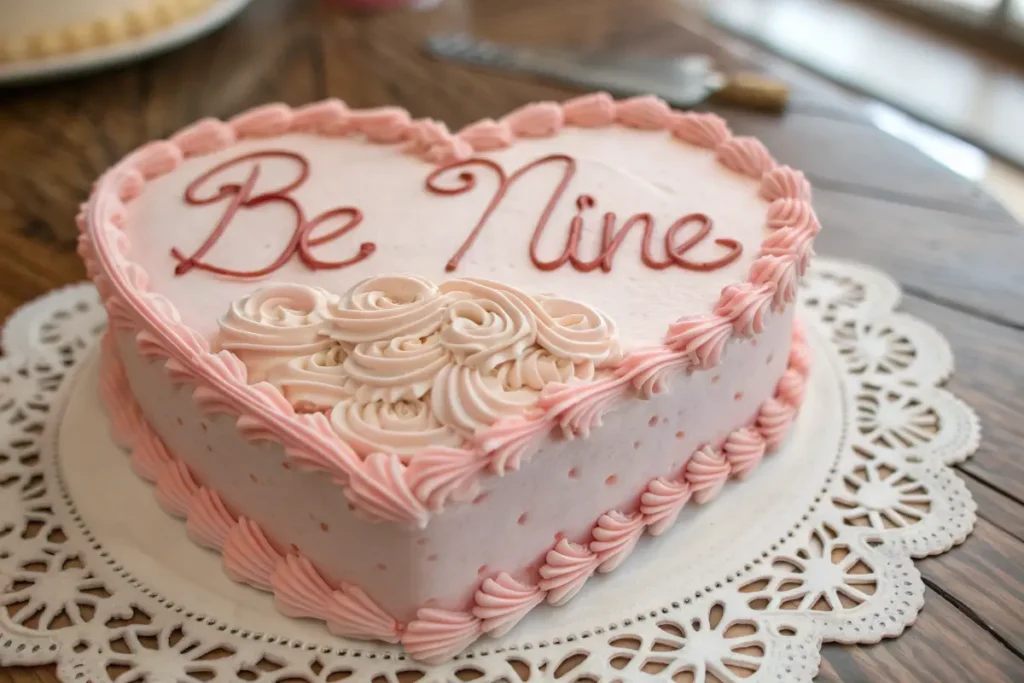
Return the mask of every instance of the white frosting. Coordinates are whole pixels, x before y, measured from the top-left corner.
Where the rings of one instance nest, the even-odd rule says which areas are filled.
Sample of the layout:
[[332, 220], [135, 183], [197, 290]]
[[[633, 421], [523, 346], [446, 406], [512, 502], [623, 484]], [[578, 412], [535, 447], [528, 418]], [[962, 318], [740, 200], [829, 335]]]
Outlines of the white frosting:
[[[744, 279], [765, 235], [766, 202], [758, 197], [758, 182], [729, 171], [716, 162], [712, 152], [676, 141], [669, 134], [613, 127], [594, 130], [569, 128], [550, 139], [519, 141], [508, 149], [482, 155], [501, 164], [507, 173], [549, 154], [566, 153], [577, 159], [578, 171], [552, 214], [539, 249], [541, 259], [550, 260], [562, 252], [579, 193], [593, 195], [598, 204], [585, 212], [580, 258], [593, 259], [599, 247], [601, 214], [613, 210], [621, 222], [631, 215], [646, 211], [655, 218], [654, 256], [660, 259], [664, 232], [677, 218], [692, 212], [704, 212], [714, 221], [712, 235], [686, 255], [695, 261], [720, 257], [724, 251], [712, 239], [735, 238], [744, 251], [731, 265], [712, 272], [693, 272], [674, 267], [654, 271], [640, 260], [641, 229], [631, 230], [615, 256], [612, 272], [579, 272], [567, 264], [553, 271], [540, 271], [530, 260], [529, 243], [540, 214], [562, 175], [559, 167], [540, 166], [518, 179], [452, 274], [444, 267], [469, 235], [493, 196], [498, 181], [485, 169], [477, 169], [477, 187], [457, 197], [429, 193], [423, 184], [434, 166], [393, 146], [377, 145], [351, 139], [292, 134], [269, 140], [247, 140], [215, 154], [189, 159], [176, 170], [147, 184], [140, 198], [128, 204], [127, 229], [132, 239], [132, 257], [149, 273], [151, 289], [169, 298], [180, 310], [183, 321], [213, 339], [221, 312], [255, 287], [252, 281], [236, 280], [195, 269], [176, 277], [171, 248], [190, 255], [207, 239], [225, 210], [225, 202], [195, 207], [182, 200], [186, 186], [215, 165], [253, 151], [283, 149], [298, 152], [311, 162], [311, 178], [292, 194], [310, 217], [339, 206], [357, 206], [364, 215], [362, 223], [340, 238], [314, 247], [315, 257], [326, 261], [353, 258], [363, 242], [376, 242], [376, 252], [351, 267], [311, 271], [296, 255], [267, 279], [316, 285], [339, 293], [376, 274], [412, 272], [435, 284], [450, 278], [478, 277], [503, 283], [534, 295], [550, 292], [600, 309], [618, 324], [623, 347], [630, 348], [660, 342], [669, 323], [683, 315], [709, 311], [724, 285]], [[267, 203], [259, 208], [240, 211], [224, 235], [203, 257], [206, 262], [227, 268], [250, 271], [271, 263], [291, 239], [295, 220], [288, 206]], [[294, 180], [296, 165], [285, 159], [262, 160], [257, 193]], [[537, 339], [541, 346], [570, 343], [578, 350], [585, 347], [588, 335], [566, 321], [569, 331]], [[243, 182], [252, 166], [237, 166], [218, 175], [216, 183]], [[470, 318], [482, 310], [469, 303], [459, 309]], [[555, 318], [566, 314], [557, 304], [547, 304]], [[319, 228], [317, 235], [328, 234], [335, 223]], [[369, 294], [361, 305], [377, 306]], [[581, 350], [579, 359], [594, 354]]]

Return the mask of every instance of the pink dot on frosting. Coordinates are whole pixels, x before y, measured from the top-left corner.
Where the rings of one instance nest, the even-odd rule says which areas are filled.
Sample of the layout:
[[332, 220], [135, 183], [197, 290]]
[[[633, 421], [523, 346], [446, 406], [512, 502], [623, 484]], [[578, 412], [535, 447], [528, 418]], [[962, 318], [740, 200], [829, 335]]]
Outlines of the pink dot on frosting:
[[288, 461], [283, 461], [282, 464], [282, 468], [286, 470], [290, 470], [291, 469], [291, 465]]
[[766, 360], [766, 364], [771, 364], [772, 361], [774, 357], [774, 354], [769, 354]]
[[354, 512], [356, 510], [356, 506], [352, 503], [348, 503], [347, 506], [349, 510]]
[[321, 522], [319, 526], [322, 532], [328, 532], [329, 528], [328, 524]]
[[208, 430], [208, 426], [206, 422], [201, 422], [200, 424], [201, 428], [204, 432]]
[[183, 421], [181, 417], [178, 417], [177, 419], [177, 423], [179, 426], [183, 426]]
[[743, 392], [736, 392], [734, 396], [734, 399], [738, 401], [742, 399], [743, 397]]
[[528, 518], [528, 513], [524, 511], [518, 518], [517, 522], [519, 525], [523, 525], [527, 522]]
[[569, 478], [577, 478], [578, 476], [578, 472], [577, 468], [574, 467], [569, 470], [568, 474]]
[[486, 574], [488, 570], [488, 566], [485, 564], [483, 564], [478, 568], [477, 573], [480, 577]]
[[489, 495], [490, 494], [485, 492], [478, 495], [473, 499], [472, 503], [477, 504], [481, 503], [486, 500]]
[[377, 569], [381, 571], [386, 571], [387, 569], [387, 565], [383, 563], [378, 563], [376, 566]]
[[675, 435], [677, 439], [683, 439], [685, 436], [685, 432], [683, 431], [677, 431]]
[[659, 420], [658, 416], [654, 415], [649, 421], [649, 426], [653, 427], [657, 425]]
[[212, 445], [208, 444], [206, 447], [207, 451], [212, 453], [213, 452]]
[[427, 557], [427, 561], [431, 562], [435, 562], [438, 558], [438, 554], [432, 554]]
[[711, 383], [713, 384], [717, 383], [720, 379], [720, 375], [714, 375], [711, 379]]
[[249, 474], [251, 480], [254, 484], [258, 484], [259, 482], [258, 478], [253, 474]]
[[617, 481], [617, 475], [613, 474], [607, 477], [605, 481], [606, 485], [614, 485]]
[[565, 538], [565, 535], [563, 531], [557, 531], [554, 536], [554, 540], [557, 542]]
[[425, 538], [421, 538], [416, 541], [416, 545], [421, 546], [422, 546], [426, 545], [427, 541], [427, 539]]
[[758, 345], [758, 342], [756, 338], [752, 339], [751, 340], [751, 344], [754, 348], [755, 347]]
[[641, 445], [641, 441], [635, 441], [633, 445], [634, 449], [638, 450], [639, 449]]
[[293, 543], [289, 545], [292, 553], [297, 554], [299, 553], [299, 549], [297, 545]]

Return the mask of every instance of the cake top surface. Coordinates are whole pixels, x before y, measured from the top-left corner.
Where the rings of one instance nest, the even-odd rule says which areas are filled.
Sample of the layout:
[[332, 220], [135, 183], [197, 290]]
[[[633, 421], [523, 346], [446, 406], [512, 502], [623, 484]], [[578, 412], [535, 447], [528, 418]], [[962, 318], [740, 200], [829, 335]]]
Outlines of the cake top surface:
[[[169, 297], [187, 324], [214, 340], [218, 320], [235, 300], [270, 282], [310, 284], [340, 295], [367, 277], [385, 273], [411, 273], [437, 284], [452, 278], [481, 278], [506, 284], [530, 294], [549, 294], [585, 302], [614, 320], [625, 349], [661, 343], [669, 323], [683, 315], [709, 312], [724, 286], [744, 279], [766, 234], [767, 202], [758, 195], [759, 182], [723, 167], [712, 151], [675, 140], [668, 131], [642, 131], [616, 126], [596, 129], [568, 128], [554, 138], [520, 141], [506, 149], [474, 154], [469, 160], [437, 164], [404, 151], [400, 145], [382, 145], [355, 138], [326, 138], [306, 133], [243, 141], [215, 153], [185, 160], [177, 169], [150, 182], [140, 197], [129, 204], [128, 227], [135, 259], [149, 274], [151, 288]], [[295, 244], [299, 210], [311, 228], [310, 239], [327, 238], [304, 252], [317, 260], [311, 267]], [[673, 262], [666, 250], [666, 235], [679, 219], [686, 219], [673, 236], [674, 246], [694, 242], [682, 255], [683, 265]], [[576, 254], [581, 262], [556, 264], [581, 218]], [[602, 233], [607, 222], [622, 240], [617, 248], [609, 246]], [[233, 206], [248, 180], [249, 206]], [[241, 277], [240, 273], [262, 271], [258, 277]], [[225, 185], [235, 185], [238, 191], [220, 192]], [[350, 262], [341, 268], [322, 264]]]

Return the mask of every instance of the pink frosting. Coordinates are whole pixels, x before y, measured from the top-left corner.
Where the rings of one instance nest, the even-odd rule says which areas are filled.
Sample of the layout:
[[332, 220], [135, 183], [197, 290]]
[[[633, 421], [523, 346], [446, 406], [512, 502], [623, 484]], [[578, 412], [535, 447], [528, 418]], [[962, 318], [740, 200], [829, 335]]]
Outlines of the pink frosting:
[[443, 662], [462, 650], [475, 640], [481, 632], [481, 620], [471, 614], [434, 608], [421, 608], [417, 613], [417, 618], [408, 624], [401, 641], [407, 652], [416, 659], [431, 664]]
[[199, 488], [188, 469], [184, 464], [178, 461], [171, 461], [161, 470], [156, 480], [156, 497], [162, 508], [171, 515], [182, 518], [186, 517], [193, 497]]
[[422, 504], [432, 510], [441, 510], [451, 496], [459, 500], [472, 500], [478, 489], [477, 476], [489, 463], [487, 458], [472, 450], [441, 447], [435, 447], [416, 455], [408, 467], [408, 480], [413, 493]]
[[732, 323], [734, 333], [739, 337], [749, 338], [762, 332], [764, 328], [764, 319], [775, 296], [775, 286], [771, 283], [755, 284], [749, 282], [737, 285], [728, 285], [723, 289], [721, 298], [715, 310], [716, 314]]
[[756, 138], [744, 136], [732, 138], [721, 144], [716, 149], [717, 157], [722, 164], [733, 171], [759, 179], [774, 168], [775, 163], [765, 146]]
[[699, 504], [707, 503], [713, 499], [719, 494], [730, 474], [730, 465], [723, 455], [706, 444], [696, 451], [687, 463], [685, 470], [685, 476], [690, 485], [693, 495], [693, 500]]
[[481, 620], [481, 631], [495, 637], [501, 637], [507, 633], [533, 608], [544, 601], [545, 595], [537, 586], [527, 586], [515, 580], [505, 571], [494, 577], [485, 579], [475, 593], [473, 615]]
[[685, 352], [691, 356], [695, 367], [699, 369], [712, 368], [720, 363], [723, 351], [733, 332], [733, 321], [718, 315], [699, 315], [684, 317], [671, 324], [665, 340], [666, 345], [673, 349]]
[[587, 437], [592, 429], [600, 427], [604, 415], [623, 395], [628, 385], [628, 380], [616, 377], [581, 385], [549, 384], [542, 390], [538, 406], [547, 411], [549, 418], [553, 416], [566, 437], [582, 436]]
[[804, 174], [785, 165], [781, 165], [768, 171], [762, 176], [761, 181], [760, 196], [769, 201], [786, 198], [800, 200], [811, 200], [811, 187]]
[[770, 229], [777, 229], [787, 227], [794, 227], [808, 231], [815, 235], [820, 232], [821, 226], [809, 202], [803, 199], [785, 198], [780, 198], [774, 200], [769, 206], [767, 217], [767, 224]]
[[348, 113], [354, 129], [364, 134], [372, 142], [388, 144], [400, 142], [404, 137], [411, 124], [411, 118], [405, 110], [395, 107], [382, 107], [377, 109], [359, 110], [353, 110]]
[[791, 255], [779, 256], [765, 255], [760, 257], [751, 265], [750, 279], [754, 284], [769, 285], [774, 288], [774, 295], [772, 299], [772, 309], [778, 311], [783, 310], [787, 304], [794, 300], [796, 296], [799, 276], [796, 256]]
[[136, 431], [131, 453], [131, 466], [136, 475], [147, 481], [156, 482], [157, 478], [171, 460], [170, 456], [163, 442], [155, 432], [147, 426]]
[[502, 121], [506, 123], [514, 134], [520, 137], [529, 138], [548, 137], [554, 135], [562, 128], [564, 121], [562, 109], [559, 105], [553, 102], [539, 102], [525, 105], [505, 116]]
[[514, 135], [506, 122], [497, 122], [492, 119], [483, 119], [465, 127], [458, 133], [458, 137], [465, 141], [478, 151], [488, 151], [505, 148], [511, 145], [514, 139]]
[[551, 431], [551, 423], [541, 415], [515, 416], [503, 418], [476, 436], [475, 441], [490, 460], [490, 470], [501, 477], [508, 472], [517, 471], [536, 447]]
[[797, 342], [792, 345], [789, 360], [789, 366], [800, 374], [805, 377], [809, 375], [811, 364], [811, 353], [809, 347], [804, 343]]
[[619, 376], [628, 377], [630, 382], [642, 397], [649, 398], [656, 394], [666, 391], [668, 379], [673, 375], [686, 370], [692, 365], [692, 355], [684, 351], [677, 351], [662, 347], [656, 347], [632, 352], [624, 359], [618, 371]]
[[381, 640], [385, 642], [398, 643], [401, 637], [403, 626], [379, 607], [362, 589], [350, 584], [343, 584], [340, 590], [333, 591], [330, 599], [325, 605], [325, 619], [328, 629], [332, 634], [344, 637]]
[[795, 410], [792, 406], [777, 399], [771, 398], [763, 403], [758, 414], [756, 422], [757, 428], [764, 439], [768, 451], [773, 451], [779, 447], [787, 434], [795, 415]]
[[111, 432], [115, 442], [122, 446], [131, 446], [144, 421], [137, 404], [131, 397], [122, 365], [117, 354], [116, 343], [112, 334], [108, 332], [103, 338], [101, 345], [101, 369], [99, 387], [101, 398], [106, 406], [111, 425]]
[[184, 161], [184, 154], [180, 147], [168, 141], [155, 141], [146, 144], [133, 153], [134, 168], [147, 180], [164, 175], [177, 168]]
[[597, 554], [599, 564], [597, 570], [602, 573], [610, 572], [616, 568], [631, 554], [645, 527], [645, 517], [640, 511], [628, 516], [618, 511], [612, 511], [601, 516], [592, 532], [592, 540], [589, 545], [590, 551]]
[[804, 375], [800, 373], [797, 369], [791, 368], [784, 372], [778, 383], [776, 391], [776, 397], [780, 400], [792, 406], [797, 407], [802, 404], [804, 397], [806, 380]]
[[650, 482], [647, 489], [641, 496], [641, 511], [650, 534], [654, 536], [660, 535], [674, 524], [680, 512], [690, 499], [692, 494], [691, 486], [686, 480], [674, 481], [659, 477]]
[[599, 559], [588, 547], [572, 543], [563, 537], [546, 555], [546, 562], [539, 570], [541, 578], [540, 589], [547, 592], [546, 600], [550, 604], [558, 606], [566, 603], [576, 595], [596, 569]]
[[227, 575], [234, 581], [248, 584], [266, 591], [273, 590], [271, 578], [275, 569], [284, 559], [271, 545], [258, 525], [245, 517], [240, 517], [234, 527], [229, 530], [223, 545], [223, 567]]
[[287, 616], [299, 618], [312, 618], [327, 620], [327, 604], [331, 597], [333, 591], [307, 559], [298, 554], [287, 554], [283, 561], [278, 563], [270, 577], [275, 597], [275, 604], [278, 610]]
[[414, 494], [405, 478], [405, 467], [396, 454], [373, 453], [364, 460], [364, 466], [352, 472], [346, 490], [347, 495], [352, 502], [375, 517], [405, 524], [411, 524], [421, 528], [425, 527], [428, 519], [427, 510]]
[[728, 436], [723, 446], [722, 451], [731, 469], [732, 476], [740, 480], [745, 479], [757, 466], [765, 454], [766, 444], [760, 433], [754, 429], [746, 427], [734, 431]]
[[264, 138], [280, 136], [289, 131], [292, 121], [292, 112], [288, 106], [281, 104], [267, 104], [242, 113], [231, 119], [228, 123], [240, 138]]
[[662, 130], [668, 125], [672, 111], [668, 104], [659, 98], [652, 95], [647, 95], [629, 98], [619, 102], [616, 108], [616, 120], [626, 126], [643, 130]]
[[217, 493], [202, 486], [192, 498], [187, 514], [186, 530], [189, 536], [200, 545], [211, 549], [220, 551], [224, 546], [228, 534], [236, 523], [235, 519], [227, 509]]
[[336, 136], [348, 134], [353, 128], [352, 122], [347, 105], [335, 98], [325, 100], [305, 105], [295, 109], [293, 113], [292, 128], [300, 131], [328, 136]]
[[761, 255], [786, 256], [793, 256], [796, 260], [799, 275], [804, 274], [809, 263], [810, 257], [814, 254], [812, 244], [814, 235], [808, 231], [793, 227], [785, 227], [774, 232], [762, 243]]
[[596, 92], [571, 99], [563, 102], [562, 107], [564, 115], [565, 123], [579, 127], [599, 127], [611, 125], [616, 119], [616, 104], [614, 100], [609, 94], [602, 92]]
[[674, 136], [693, 145], [710, 149], [715, 149], [731, 138], [731, 132], [726, 122], [719, 116], [709, 113], [686, 112], [673, 114], [670, 126]]

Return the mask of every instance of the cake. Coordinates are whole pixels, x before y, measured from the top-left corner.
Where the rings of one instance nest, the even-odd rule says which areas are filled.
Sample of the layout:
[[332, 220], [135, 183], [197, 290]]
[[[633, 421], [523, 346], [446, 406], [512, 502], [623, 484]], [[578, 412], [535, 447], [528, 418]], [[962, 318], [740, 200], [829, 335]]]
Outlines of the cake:
[[0, 0], [0, 62], [39, 59], [116, 43], [150, 33], [197, 14], [212, 5], [213, 0]]
[[535, 606], [585, 599], [587, 578], [625, 562], [641, 534], [662, 535], [686, 505], [712, 505], [724, 486], [737, 486], [782, 443], [802, 401], [810, 353], [794, 314], [796, 289], [819, 229], [804, 174], [776, 163], [758, 139], [734, 135], [715, 114], [675, 112], [654, 96], [616, 101], [601, 92], [560, 103], [538, 102], [450, 133], [444, 124], [389, 107], [356, 111], [333, 99], [294, 109], [274, 103], [223, 121], [208, 119], [137, 150], [102, 176], [79, 217], [81, 254], [109, 314], [101, 356], [101, 390], [116, 440], [130, 449], [130, 464], [196, 542], [220, 553], [228, 577], [272, 593], [284, 615], [323, 620], [333, 635], [398, 643], [414, 658], [433, 663], [454, 656], [481, 636], [502, 636]]

